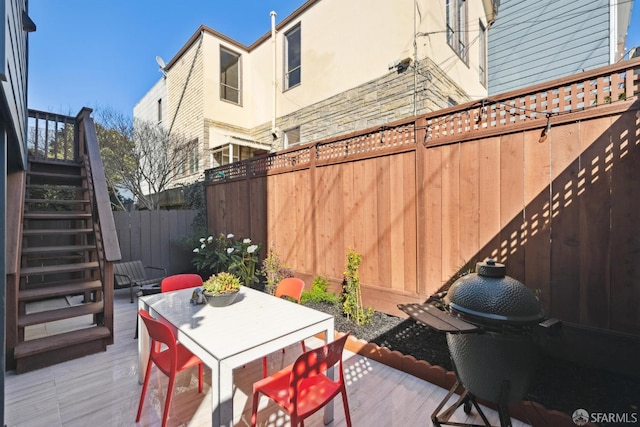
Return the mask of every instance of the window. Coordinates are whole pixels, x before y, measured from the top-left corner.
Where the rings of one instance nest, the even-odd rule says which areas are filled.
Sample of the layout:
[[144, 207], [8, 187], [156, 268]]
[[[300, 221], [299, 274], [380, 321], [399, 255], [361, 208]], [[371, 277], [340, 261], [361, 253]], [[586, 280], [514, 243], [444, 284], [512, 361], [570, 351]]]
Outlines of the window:
[[241, 79], [240, 74], [240, 55], [221, 47], [220, 50], [220, 95], [221, 99], [237, 104], [241, 104], [241, 87], [240, 83]]
[[486, 48], [487, 44], [486, 35], [486, 29], [481, 21], [479, 23], [479, 80], [482, 85], [486, 87], [487, 85], [487, 55]]
[[162, 100], [160, 97], [157, 102], [157, 113], [158, 123], [162, 123]]
[[300, 143], [300, 127], [297, 127], [292, 129], [284, 131], [284, 147], [287, 148], [296, 145]]
[[468, 63], [468, 56], [467, 52], [468, 44], [467, 21], [467, 0], [445, 0], [446, 4], [446, 22], [447, 42], [450, 46], [467, 65]]
[[190, 149], [188, 159], [188, 167], [189, 173], [193, 174], [198, 172], [199, 166], [198, 140], [196, 139], [190, 143]]
[[217, 167], [249, 158], [253, 156], [253, 150], [248, 147], [242, 146], [235, 144], [228, 144], [214, 150], [211, 155], [212, 157], [212, 167]]
[[285, 90], [301, 84], [301, 35], [300, 24], [295, 27], [284, 35], [285, 45], [285, 87], [284, 85]]

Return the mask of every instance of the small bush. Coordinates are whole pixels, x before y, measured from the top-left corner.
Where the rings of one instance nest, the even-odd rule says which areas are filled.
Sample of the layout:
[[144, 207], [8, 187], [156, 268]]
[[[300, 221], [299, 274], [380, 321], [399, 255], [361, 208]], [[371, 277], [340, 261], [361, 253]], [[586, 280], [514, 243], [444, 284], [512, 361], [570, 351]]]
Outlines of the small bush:
[[354, 249], [349, 249], [347, 256], [347, 261], [345, 267], [342, 297], [343, 311], [347, 318], [355, 321], [357, 325], [362, 325], [370, 323], [373, 316], [373, 309], [370, 307], [364, 307], [362, 303], [359, 274], [358, 271], [362, 258]]
[[293, 271], [290, 268], [283, 264], [274, 248], [270, 246], [267, 257], [263, 261], [259, 272], [265, 279], [265, 291], [272, 295], [275, 293], [276, 288], [280, 281], [286, 278], [294, 277]]
[[303, 291], [301, 298], [301, 303], [304, 304], [308, 302], [317, 303], [339, 304], [339, 297], [333, 294], [328, 291], [328, 280], [325, 278], [320, 276], [316, 276], [313, 281], [311, 290], [307, 291]]

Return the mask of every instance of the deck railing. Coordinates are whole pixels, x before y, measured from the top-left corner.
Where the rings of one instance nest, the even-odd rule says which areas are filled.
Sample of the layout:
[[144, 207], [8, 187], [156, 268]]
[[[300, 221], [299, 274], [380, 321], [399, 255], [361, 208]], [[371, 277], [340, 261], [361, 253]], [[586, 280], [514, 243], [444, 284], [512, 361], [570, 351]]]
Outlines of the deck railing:
[[75, 140], [75, 128], [76, 120], [74, 117], [30, 109], [28, 113], [27, 140], [28, 154], [33, 157], [53, 160], [68, 161], [77, 161], [78, 157], [78, 145]]

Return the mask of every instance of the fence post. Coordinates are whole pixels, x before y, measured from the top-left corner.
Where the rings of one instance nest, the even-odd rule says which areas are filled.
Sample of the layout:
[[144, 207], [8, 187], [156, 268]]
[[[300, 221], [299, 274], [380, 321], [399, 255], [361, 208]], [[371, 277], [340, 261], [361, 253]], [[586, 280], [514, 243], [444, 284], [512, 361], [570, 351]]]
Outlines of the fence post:
[[414, 124], [415, 152], [415, 157], [416, 183], [415, 188], [416, 193], [415, 198], [416, 202], [416, 239], [415, 243], [416, 247], [416, 283], [417, 287], [416, 292], [420, 295], [424, 295], [427, 291], [426, 268], [427, 256], [425, 243], [427, 234], [426, 227], [426, 199], [425, 194], [426, 182], [425, 159], [426, 149], [425, 142], [427, 131], [427, 120], [424, 116], [416, 119]]

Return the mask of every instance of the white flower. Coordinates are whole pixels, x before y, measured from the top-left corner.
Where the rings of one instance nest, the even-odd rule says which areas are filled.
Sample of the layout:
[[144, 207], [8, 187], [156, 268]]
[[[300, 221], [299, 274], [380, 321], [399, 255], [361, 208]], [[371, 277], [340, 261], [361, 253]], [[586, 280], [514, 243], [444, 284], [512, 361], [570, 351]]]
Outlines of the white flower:
[[234, 235], [230, 233], [226, 236], [228, 238], [226, 239], [230, 239], [234, 238]]
[[196, 248], [194, 249], [193, 250], [194, 253], [199, 253], [199, 248]]
[[204, 243], [206, 239], [205, 238], [201, 238], [199, 239], [200, 243]]
[[203, 243], [201, 246], [201, 249], [204, 249], [206, 246], [207, 245]]
[[227, 250], [226, 250], [228, 254], [231, 254], [234, 250], [234, 248], [230, 247], [231, 248], [227, 248]]
[[243, 243], [246, 244], [251, 243], [251, 239], [247, 238], [243, 240]]
[[214, 240], [212, 236], [210, 236], [207, 238], [207, 242], [210, 243]]
[[252, 245], [247, 248], [247, 252], [250, 254], [256, 251], [258, 247], [258, 245]]

